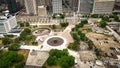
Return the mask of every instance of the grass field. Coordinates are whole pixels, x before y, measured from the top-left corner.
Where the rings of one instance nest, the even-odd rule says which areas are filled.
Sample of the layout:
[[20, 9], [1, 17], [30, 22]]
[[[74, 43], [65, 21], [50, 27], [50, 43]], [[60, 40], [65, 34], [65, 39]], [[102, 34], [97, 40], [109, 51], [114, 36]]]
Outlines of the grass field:
[[46, 64], [46, 68], [62, 68], [59, 66], [50, 66]]

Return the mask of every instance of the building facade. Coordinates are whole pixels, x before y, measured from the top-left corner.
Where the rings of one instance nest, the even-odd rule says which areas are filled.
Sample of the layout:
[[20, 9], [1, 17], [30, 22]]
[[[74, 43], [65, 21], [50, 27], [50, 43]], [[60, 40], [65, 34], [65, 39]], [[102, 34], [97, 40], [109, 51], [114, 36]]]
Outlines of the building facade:
[[53, 13], [62, 13], [62, 0], [52, 0], [53, 9]]
[[36, 5], [37, 7], [36, 2], [36, 0], [25, 0], [25, 5], [27, 14], [32, 15], [37, 15], [37, 10]]
[[17, 5], [16, 0], [6, 0], [8, 7], [9, 13], [13, 13], [17, 12]]
[[10, 17], [8, 18], [4, 16], [0, 17], [0, 34], [5, 34], [11, 31], [11, 30], [17, 26], [17, 22], [15, 16]]
[[79, 0], [68, 0], [69, 2], [70, 9], [71, 7], [73, 11], [77, 11], [78, 10], [78, 6]]
[[93, 10], [92, 13], [95, 14], [111, 14], [113, 10], [115, 2], [115, 0], [94, 0]]
[[81, 13], [92, 13], [93, 5], [93, 0], [79, 0], [78, 8], [78, 12]]
[[115, 0], [114, 11], [112, 12], [115, 12], [120, 13], [120, 0]]

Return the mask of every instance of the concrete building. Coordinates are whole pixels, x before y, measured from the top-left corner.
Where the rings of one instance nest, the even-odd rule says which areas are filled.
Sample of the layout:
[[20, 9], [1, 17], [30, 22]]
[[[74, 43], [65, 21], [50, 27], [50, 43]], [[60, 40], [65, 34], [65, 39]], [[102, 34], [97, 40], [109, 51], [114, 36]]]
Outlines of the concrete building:
[[53, 9], [53, 13], [62, 13], [62, 0], [52, 0]]
[[47, 11], [45, 6], [38, 6], [38, 16], [47, 16]]
[[8, 6], [9, 13], [14, 13], [18, 11], [17, 9], [17, 5], [16, 0], [6, 0], [6, 2]]
[[120, 0], [115, 0], [114, 11], [112, 12], [115, 12], [120, 13]]
[[47, 13], [52, 13], [52, 0], [36, 0], [37, 7], [38, 6], [46, 6]]
[[76, 12], [78, 9], [78, 1], [80, 0], [63, 0], [62, 3], [63, 8], [63, 12], [67, 13]]
[[78, 10], [78, 6], [79, 0], [69, 0], [70, 2], [69, 1], [70, 9], [71, 7], [73, 11], [77, 11]]
[[78, 12], [81, 13], [91, 13], [92, 12], [93, 4], [93, 0], [79, 0], [78, 8]]
[[111, 14], [113, 10], [115, 2], [115, 0], [94, 0], [93, 10], [92, 13], [95, 14]]
[[6, 34], [10, 32], [11, 30], [17, 26], [17, 22], [15, 16], [12, 16], [8, 18], [4, 16], [1, 16], [0, 19], [0, 34]]
[[36, 1], [37, 0], [25, 0], [25, 5], [27, 14], [32, 15], [37, 15], [37, 14]]

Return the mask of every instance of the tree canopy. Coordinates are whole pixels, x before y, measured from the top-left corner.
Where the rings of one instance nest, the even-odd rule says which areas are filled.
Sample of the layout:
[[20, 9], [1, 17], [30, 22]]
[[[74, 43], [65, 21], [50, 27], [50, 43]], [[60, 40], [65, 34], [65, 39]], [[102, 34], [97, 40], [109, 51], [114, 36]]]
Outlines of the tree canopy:
[[8, 49], [11, 51], [15, 51], [19, 50], [20, 45], [16, 43], [12, 44], [11, 47], [10, 45]]
[[59, 65], [63, 68], [69, 68], [73, 66], [74, 64], [74, 59], [76, 59], [72, 56], [70, 56], [67, 49], [59, 50], [55, 49], [51, 49], [53, 50], [49, 50], [51, 51], [49, 52], [50, 56], [47, 61], [47, 64], [51, 66], [54, 65]]
[[106, 21], [102, 20], [99, 24], [101, 28], [102, 26], [102, 28], [106, 27], [107, 24]]
[[18, 63], [22, 61], [23, 61], [24, 57], [24, 56], [20, 54], [16, 54], [18, 53], [12, 51], [8, 51], [8, 52], [3, 53], [1, 57], [0, 58], [0, 68], [10, 68], [14, 63]]

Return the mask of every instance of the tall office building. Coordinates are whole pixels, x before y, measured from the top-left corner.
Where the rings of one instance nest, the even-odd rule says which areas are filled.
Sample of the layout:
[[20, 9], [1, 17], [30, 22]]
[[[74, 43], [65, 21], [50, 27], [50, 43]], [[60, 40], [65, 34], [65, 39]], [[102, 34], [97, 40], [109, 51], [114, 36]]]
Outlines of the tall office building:
[[115, 2], [115, 0], [94, 0], [93, 10], [92, 13], [95, 14], [111, 14], [113, 10]]
[[37, 7], [38, 6], [46, 6], [48, 12], [52, 12], [52, 0], [36, 0]]
[[36, 0], [25, 0], [25, 5], [27, 14], [32, 15], [36, 15], [37, 13], [37, 9], [36, 8], [37, 4], [36, 6]]
[[62, 13], [62, 0], [52, 0], [53, 9], [53, 13]]
[[17, 12], [17, 7], [16, 0], [6, 0], [8, 7], [8, 9], [10, 13], [14, 13]]
[[92, 12], [93, 4], [93, 0], [79, 0], [78, 7], [78, 12], [81, 13], [91, 13]]
[[114, 11], [112, 12], [115, 12], [120, 13], [120, 0], [115, 0]]
[[78, 6], [79, 0], [68, 0], [69, 2], [70, 9], [71, 7], [73, 11], [77, 11], [78, 10]]

